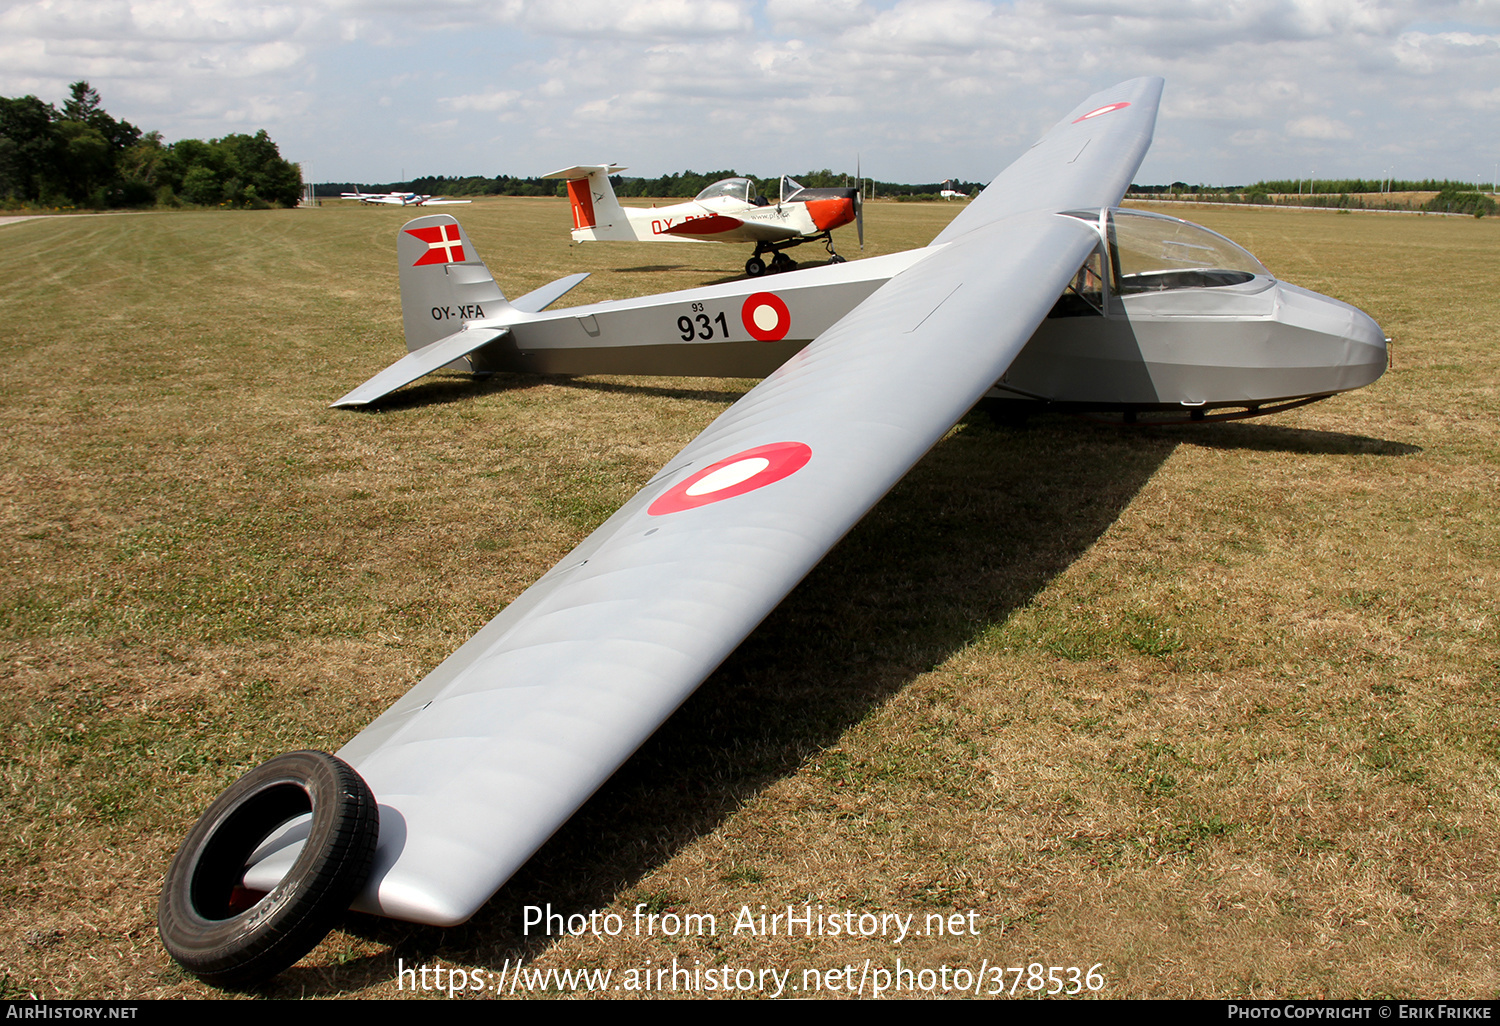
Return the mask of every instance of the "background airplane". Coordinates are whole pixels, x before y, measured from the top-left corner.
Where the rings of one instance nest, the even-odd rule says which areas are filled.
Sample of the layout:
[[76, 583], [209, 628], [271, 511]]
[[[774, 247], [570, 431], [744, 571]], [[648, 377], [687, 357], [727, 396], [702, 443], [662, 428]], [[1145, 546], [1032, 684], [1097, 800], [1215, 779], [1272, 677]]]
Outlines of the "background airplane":
[[440, 213], [417, 218], [400, 229], [397, 250], [409, 354], [335, 404], [362, 405], [463, 356], [482, 357], [489, 368], [567, 373], [768, 374], [691, 442], [602, 526], [335, 755], [299, 751], [270, 760], [231, 786], [196, 823], [167, 873], [158, 910], [159, 933], [174, 958], [209, 982], [238, 986], [278, 972], [305, 954], [347, 906], [421, 924], [454, 925], [470, 918], [701, 683], [904, 474], [992, 388], [1026, 402], [1187, 411], [1300, 403], [1371, 383], [1386, 369], [1384, 333], [1357, 308], [1277, 280], [1249, 253], [1215, 233], [1173, 218], [1116, 208], [1151, 141], [1162, 81], [1151, 77], [1118, 84], [1075, 107], [923, 249], [792, 273], [772, 285], [737, 281], [656, 296], [547, 311], [580, 277], [575, 275], [508, 301], [455, 219]]
[[797, 265], [784, 251], [810, 241], [824, 241], [832, 263], [844, 262], [833, 247], [832, 230], [852, 222], [856, 223], [859, 240], [863, 246], [862, 199], [858, 188], [805, 188], [788, 176], [781, 179], [778, 200], [773, 204], [757, 194], [750, 178], [727, 178], [705, 188], [692, 200], [664, 207], [626, 208], [619, 204], [608, 176], [626, 169], [620, 165], [576, 165], [542, 177], [566, 180], [574, 222], [573, 241], [699, 241], [755, 243], [755, 250], [744, 267], [750, 277], [794, 269]]
[[357, 192], [346, 192], [341, 194], [341, 199], [355, 199], [364, 204], [372, 204], [402, 206], [425, 206], [470, 204], [472, 200], [454, 200], [420, 194], [395, 192], [382, 194], [369, 194]]

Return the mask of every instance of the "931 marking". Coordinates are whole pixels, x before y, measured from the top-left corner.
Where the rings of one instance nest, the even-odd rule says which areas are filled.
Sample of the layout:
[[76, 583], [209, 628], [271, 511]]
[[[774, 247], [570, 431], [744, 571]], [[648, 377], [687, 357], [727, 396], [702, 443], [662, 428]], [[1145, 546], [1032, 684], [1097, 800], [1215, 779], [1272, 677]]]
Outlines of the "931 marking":
[[[688, 342], [696, 339], [706, 341], [717, 337], [727, 339], [729, 334], [727, 319], [722, 311], [712, 316], [706, 312], [680, 316], [676, 321], [682, 342]], [[702, 304], [691, 304], [695, 310], [703, 310]], [[717, 335], [715, 328], [717, 324]]]

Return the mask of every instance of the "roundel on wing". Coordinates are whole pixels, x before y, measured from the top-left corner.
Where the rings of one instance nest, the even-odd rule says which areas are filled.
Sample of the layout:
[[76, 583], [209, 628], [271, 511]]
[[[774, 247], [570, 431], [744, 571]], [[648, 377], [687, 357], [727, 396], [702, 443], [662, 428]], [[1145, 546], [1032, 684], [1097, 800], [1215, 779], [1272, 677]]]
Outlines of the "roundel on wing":
[[1100, 116], [1130, 106], [1130, 102], [1117, 102], [1093, 110], [1084, 114], [1072, 122], [1074, 124]]
[[799, 442], [779, 442], [749, 449], [718, 461], [673, 486], [656, 499], [647, 510], [649, 515], [657, 516], [695, 508], [744, 494], [783, 479], [798, 471], [809, 462], [812, 452], [811, 447]]
[[742, 307], [742, 322], [749, 335], [760, 341], [778, 341], [786, 337], [790, 328], [790, 313], [786, 304], [779, 296], [768, 292], [760, 292], [747, 297]]

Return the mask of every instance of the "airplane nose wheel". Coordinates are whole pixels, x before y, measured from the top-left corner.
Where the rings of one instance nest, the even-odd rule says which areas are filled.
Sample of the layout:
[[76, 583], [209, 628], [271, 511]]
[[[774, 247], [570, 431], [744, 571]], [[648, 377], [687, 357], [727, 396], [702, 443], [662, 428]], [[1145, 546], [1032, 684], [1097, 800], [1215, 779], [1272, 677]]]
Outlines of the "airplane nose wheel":
[[[248, 986], [288, 968], [319, 943], [363, 887], [374, 861], [379, 824], [378, 805], [360, 774], [337, 757], [318, 751], [299, 751], [275, 757], [241, 777], [210, 805], [188, 834], [167, 872], [158, 907], [158, 932], [169, 955], [207, 983], [230, 988]], [[240, 885], [251, 855], [274, 830], [293, 819], [311, 813], [307, 839], [290, 872], [269, 892], [259, 896]]]

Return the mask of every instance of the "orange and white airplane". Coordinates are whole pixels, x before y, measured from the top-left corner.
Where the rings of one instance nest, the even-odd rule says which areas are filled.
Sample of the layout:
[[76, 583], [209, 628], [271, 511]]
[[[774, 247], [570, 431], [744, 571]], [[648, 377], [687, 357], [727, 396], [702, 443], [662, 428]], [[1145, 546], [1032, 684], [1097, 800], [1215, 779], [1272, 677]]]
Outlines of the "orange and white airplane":
[[779, 199], [774, 204], [757, 194], [750, 178], [728, 178], [708, 186], [692, 200], [664, 207], [626, 208], [619, 203], [608, 177], [626, 168], [609, 164], [574, 166], [542, 176], [549, 179], [566, 179], [572, 211], [574, 241], [698, 241], [755, 243], [755, 251], [744, 267], [750, 277], [793, 269], [798, 265], [783, 251], [810, 241], [823, 241], [834, 264], [844, 261], [833, 249], [832, 230], [854, 221], [863, 247], [862, 204], [859, 188], [805, 188], [789, 177], [781, 178]]

